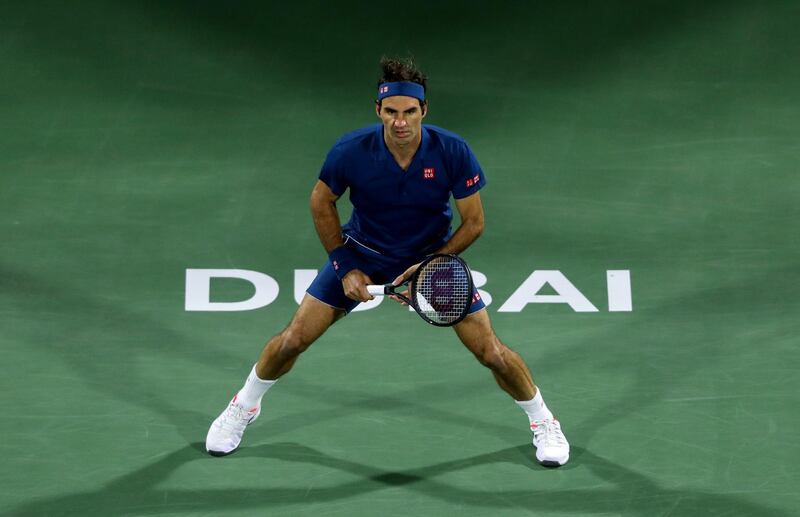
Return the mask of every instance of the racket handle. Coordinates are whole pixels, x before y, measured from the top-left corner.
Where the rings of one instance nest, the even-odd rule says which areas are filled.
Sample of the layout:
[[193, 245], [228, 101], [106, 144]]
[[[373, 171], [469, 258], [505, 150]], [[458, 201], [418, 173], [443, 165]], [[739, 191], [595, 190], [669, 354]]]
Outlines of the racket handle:
[[368, 293], [374, 296], [381, 295], [385, 295], [386, 293], [385, 286], [383, 285], [367, 285], [367, 289]]

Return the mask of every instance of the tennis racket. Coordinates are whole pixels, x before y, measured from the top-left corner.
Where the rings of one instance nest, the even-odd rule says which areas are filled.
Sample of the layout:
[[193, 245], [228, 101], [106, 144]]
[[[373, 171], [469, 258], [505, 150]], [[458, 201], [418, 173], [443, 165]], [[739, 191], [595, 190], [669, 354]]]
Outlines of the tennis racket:
[[[367, 291], [373, 295], [394, 295], [406, 302], [427, 322], [436, 326], [453, 326], [465, 318], [472, 303], [473, 281], [469, 268], [460, 257], [450, 254], [435, 254], [426, 258], [408, 280], [397, 286], [391, 284], [383, 285], [367, 285]], [[408, 297], [396, 290], [409, 286]]]

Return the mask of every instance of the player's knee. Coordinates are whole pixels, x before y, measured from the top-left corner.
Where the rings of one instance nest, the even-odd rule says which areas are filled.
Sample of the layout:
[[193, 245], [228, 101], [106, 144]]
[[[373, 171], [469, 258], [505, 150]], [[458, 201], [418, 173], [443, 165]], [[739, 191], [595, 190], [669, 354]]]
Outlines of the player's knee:
[[494, 346], [487, 346], [476, 356], [481, 364], [493, 371], [500, 372], [504, 371], [507, 367], [507, 354], [511, 351], [501, 344], [497, 344]]
[[311, 344], [311, 340], [304, 336], [303, 332], [297, 329], [289, 327], [281, 333], [280, 350], [281, 355], [287, 358], [295, 357], [304, 352]]

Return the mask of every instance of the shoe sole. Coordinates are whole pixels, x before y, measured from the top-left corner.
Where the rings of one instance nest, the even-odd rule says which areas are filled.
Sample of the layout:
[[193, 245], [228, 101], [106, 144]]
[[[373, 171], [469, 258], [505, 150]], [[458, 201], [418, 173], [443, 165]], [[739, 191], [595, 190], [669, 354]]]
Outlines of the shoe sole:
[[228, 452], [218, 451], [207, 450], [208, 454], [214, 457], [223, 457], [232, 454], [238, 450], [238, 446], [237, 448], [232, 450]]
[[565, 465], [569, 460], [569, 456], [568, 456], [562, 460], [564, 461], [555, 460], [549, 459], [551, 460], [540, 460], [536, 458], [537, 463], [545, 467], [552, 468], [556, 468]]
[[554, 461], [546, 460], [548, 461], [543, 461], [537, 462], [541, 465], [548, 468], [556, 468], [564, 465], [566, 462], [562, 463], [556, 462], [558, 461]]

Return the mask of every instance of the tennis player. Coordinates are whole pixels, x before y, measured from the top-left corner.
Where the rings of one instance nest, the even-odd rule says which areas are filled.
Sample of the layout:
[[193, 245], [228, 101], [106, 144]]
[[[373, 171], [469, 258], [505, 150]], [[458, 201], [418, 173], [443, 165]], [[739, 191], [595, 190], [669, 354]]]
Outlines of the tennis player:
[[[422, 122], [427, 113], [426, 78], [410, 60], [382, 58], [375, 110], [381, 123], [346, 134], [330, 149], [309, 201], [316, 230], [329, 258], [307, 291], [295, 315], [285, 329], [270, 339], [243, 385], [209, 429], [205, 448], [213, 456], [229, 455], [239, 447], [245, 428], [260, 415], [262, 397], [295, 363], [299, 356], [329, 328], [361, 302], [372, 299], [365, 286], [372, 284], [401, 283], [411, 275], [424, 257], [432, 253], [463, 253], [484, 230], [484, 214], [479, 191], [486, 183], [484, 173], [466, 142], [454, 133]], [[538, 462], [547, 466], [561, 466], [569, 460], [569, 446], [558, 421], [546, 405], [521, 356], [497, 339], [484, 304], [475, 290], [468, 316], [453, 327], [460, 340], [493, 375], [499, 386], [512, 397], [528, 417]], [[353, 209], [350, 221], [342, 227], [335, 203], [348, 188]], [[449, 200], [452, 194], [461, 222], [455, 232], [451, 232], [452, 213]]]

